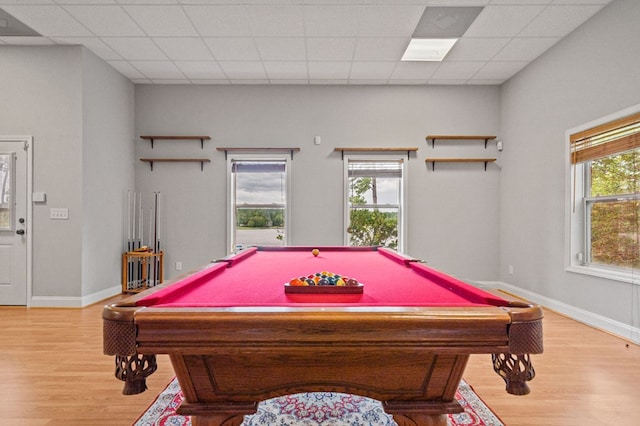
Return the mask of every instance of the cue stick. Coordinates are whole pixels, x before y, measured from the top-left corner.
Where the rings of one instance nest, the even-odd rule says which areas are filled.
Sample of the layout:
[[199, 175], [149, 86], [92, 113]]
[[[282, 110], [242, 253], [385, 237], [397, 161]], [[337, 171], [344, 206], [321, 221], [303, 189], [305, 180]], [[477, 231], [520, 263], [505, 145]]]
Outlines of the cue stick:
[[[131, 192], [129, 189], [127, 192], [127, 202], [126, 219], [127, 237], [125, 245], [125, 252], [131, 252]], [[127, 268], [126, 287], [127, 291], [131, 289], [131, 284], [130, 280], [131, 278], [132, 266], [131, 259], [127, 255]]]
[[[138, 218], [137, 235], [138, 233], [137, 240], [137, 247], [139, 250], [142, 246], [143, 228], [143, 218], [142, 197], [142, 193], [140, 193], [139, 196], [138, 210], [137, 214]], [[137, 278], [138, 288], [143, 285], [142, 280], [142, 263], [140, 258], [138, 258], [138, 266], [137, 271], [138, 269], [138, 274]]]
[[[159, 226], [158, 222], [159, 218], [159, 192], [154, 192], [154, 212], [155, 216], [154, 221], [154, 253], [158, 254], [159, 250]], [[157, 257], [154, 257], [154, 278], [157, 277], [158, 271]]]

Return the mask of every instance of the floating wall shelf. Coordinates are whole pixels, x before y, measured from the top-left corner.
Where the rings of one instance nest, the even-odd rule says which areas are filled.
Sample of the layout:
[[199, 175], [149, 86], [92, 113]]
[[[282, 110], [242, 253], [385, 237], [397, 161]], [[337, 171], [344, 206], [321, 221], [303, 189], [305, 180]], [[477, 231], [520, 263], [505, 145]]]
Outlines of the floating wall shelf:
[[294, 152], [298, 152], [302, 149], [298, 148], [276, 148], [278, 147], [270, 148], [266, 148], [262, 147], [260, 148], [238, 147], [218, 147], [217, 150], [225, 152], [225, 158], [226, 160], [229, 152], [234, 153], [240, 153], [269, 152], [289, 152], [291, 156], [292, 160]]
[[341, 152], [342, 156], [342, 159], [344, 159], [344, 152], [407, 152], [407, 157], [409, 160], [411, 152], [415, 152], [419, 149], [416, 147], [377, 147], [373, 148], [357, 147], [338, 147], [333, 149], [336, 151]]
[[140, 160], [144, 162], [149, 162], [151, 171], [153, 171], [153, 162], [172, 162], [176, 163], [177, 162], [184, 163], [195, 162], [199, 162], [201, 166], [201, 172], [203, 169], [203, 165], [205, 162], [209, 162], [212, 160], [205, 158], [141, 158]]
[[425, 162], [432, 162], [432, 170], [435, 171], [435, 163], [440, 162], [483, 162], [485, 171], [487, 170], [487, 164], [490, 162], [494, 162], [498, 159], [494, 158], [426, 158]]
[[201, 144], [201, 149], [203, 149], [203, 145], [205, 140], [211, 140], [211, 136], [140, 136], [141, 139], [148, 140], [151, 142], [151, 147], [153, 150], [154, 144], [154, 140], [200, 140]]
[[431, 140], [432, 144], [432, 148], [435, 148], [435, 139], [442, 140], [484, 140], [485, 148], [486, 150], [488, 141], [496, 139], [496, 136], [469, 135], [429, 135], [425, 137], [427, 141]]

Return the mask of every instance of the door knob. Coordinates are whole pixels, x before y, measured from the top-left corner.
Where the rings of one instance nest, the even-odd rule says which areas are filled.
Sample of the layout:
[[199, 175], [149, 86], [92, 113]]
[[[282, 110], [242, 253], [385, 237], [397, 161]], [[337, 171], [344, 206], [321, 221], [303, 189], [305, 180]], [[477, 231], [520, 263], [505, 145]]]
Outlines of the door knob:
[[16, 231], [16, 234], [20, 235], [24, 235], [25, 234], [25, 230], [24, 229], [20, 229]]

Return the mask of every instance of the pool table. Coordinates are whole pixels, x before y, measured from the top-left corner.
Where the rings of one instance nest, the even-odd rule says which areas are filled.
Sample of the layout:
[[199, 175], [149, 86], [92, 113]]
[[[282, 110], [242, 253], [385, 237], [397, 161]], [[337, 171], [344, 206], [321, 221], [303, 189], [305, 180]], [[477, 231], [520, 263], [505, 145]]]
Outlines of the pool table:
[[[193, 425], [240, 425], [245, 414], [255, 413], [259, 401], [286, 394], [308, 391], [334, 391], [356, 394], [380, 400], [399, 425], [446, 425], [446, 414], [463, 411], [454, 397], [470, 354], [492, 354], [495, 371], [505, 380], [508, 393], [522, 395], [530, 392], [526, 382], [535, 376], [529, 355], [542, 352], [542, 308], [485, 291], [426, 266], [423, 262], [381, 247], [320, 247], [316, 257], [310, 247], [253, 247], [214, 262], [193, 273], [105, 307], [103, 314], [105, 355], [116, 355], [116, 375], [125, 382], [125, 394], [141, 393], [146, 387], [143, 379], [156, 369], [155, 354], [168, 354], [186, 399], [177, 412], [192, 416]], [[291, 286], [292, 279], [328, 272], [352, 278], [360, 292], [346, 286]]]

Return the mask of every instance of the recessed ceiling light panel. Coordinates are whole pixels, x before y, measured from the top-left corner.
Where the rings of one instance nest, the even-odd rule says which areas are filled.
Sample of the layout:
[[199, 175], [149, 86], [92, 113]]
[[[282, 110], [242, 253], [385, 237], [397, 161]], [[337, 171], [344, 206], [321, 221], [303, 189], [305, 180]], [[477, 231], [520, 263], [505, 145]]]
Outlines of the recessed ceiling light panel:
[[402, 58], [402, 61], [442, 61], [447, 54], [456, 42], [457, 38], [447, 39], [430, 39], [412, 38]]

